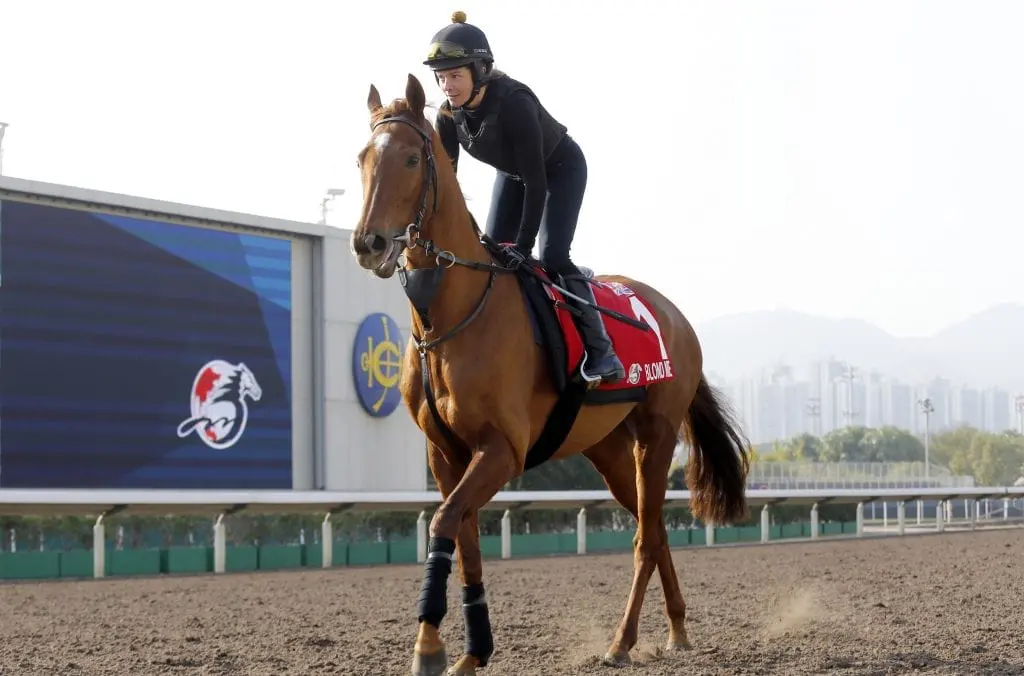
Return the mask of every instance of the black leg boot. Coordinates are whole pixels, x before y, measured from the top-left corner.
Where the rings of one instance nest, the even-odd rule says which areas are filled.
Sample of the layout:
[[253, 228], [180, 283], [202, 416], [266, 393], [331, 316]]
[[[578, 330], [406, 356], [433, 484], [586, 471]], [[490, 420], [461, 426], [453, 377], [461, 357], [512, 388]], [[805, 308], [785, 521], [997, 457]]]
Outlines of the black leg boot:
[[[581, 376], [594, 387], [602, 382], [609, 383], [620, 381], [625, 377], [625, 370], [614, 349], [598, 310], [591, 306], [579, 303], [570, 298], [569, 300], [583, 315], [574, 318], [581, 332], [586, 351], [581, 369]], [[591, 285], [588, 281], [575, 276], [566, 276], [564, 282], [568, 291], [591, 303], [595, 303]]]

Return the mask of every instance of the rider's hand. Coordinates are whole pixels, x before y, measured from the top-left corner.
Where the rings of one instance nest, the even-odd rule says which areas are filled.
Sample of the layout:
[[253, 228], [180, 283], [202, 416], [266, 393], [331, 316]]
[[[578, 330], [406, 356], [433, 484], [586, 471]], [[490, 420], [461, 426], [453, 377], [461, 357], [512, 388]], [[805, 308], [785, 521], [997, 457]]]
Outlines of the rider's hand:
[[508, 260], [509, 267], [521, 265], [527, 262], [527, 257], [517, 245], [513, 243], [506, 243], [501, 245], [501, 248]]

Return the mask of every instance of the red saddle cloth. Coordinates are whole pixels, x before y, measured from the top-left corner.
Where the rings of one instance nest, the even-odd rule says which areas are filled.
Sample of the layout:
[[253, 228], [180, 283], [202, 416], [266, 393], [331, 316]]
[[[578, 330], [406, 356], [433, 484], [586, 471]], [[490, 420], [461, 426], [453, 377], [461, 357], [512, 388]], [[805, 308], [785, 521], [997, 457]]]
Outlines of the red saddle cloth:
[[[602, 313], [600, 315], [616, 352], [626, 371], [626, 378], [616, 383], [602, 383], [597, 390], [616, 390], [643, 387], [653, 383], [671, 380], [674, 376], [673, 364], [664, 345], [659, 324], [649, 303], [629, 287], [617, 282], [603, 282], [591, 279], [596, 304], [646, 323], [652, 330], [645, 331]], [[568, 354], [567, 362], [570, 376], [578, 367], [584, 355], [584, 345], [578, 329], [569, 310], [557, 305], [556, 312], [563, 334]], [[557, 290], [545, 284], [545, 291], [552, 300], [571, 303]]]

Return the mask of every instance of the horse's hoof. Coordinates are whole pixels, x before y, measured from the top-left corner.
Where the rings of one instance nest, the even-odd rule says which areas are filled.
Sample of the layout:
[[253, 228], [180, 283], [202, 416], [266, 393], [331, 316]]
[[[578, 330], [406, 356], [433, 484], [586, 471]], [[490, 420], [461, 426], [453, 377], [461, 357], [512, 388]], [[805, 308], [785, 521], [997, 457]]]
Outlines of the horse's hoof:
[[476, 669], [478, 663], [476, 659], [468, 655], [464, 655], [457, 663], [448, 669], [445, 676], [475, 676], [477, 672]]
[[676, 652], [692, 650], [692, 646], [687, 638], [682, 638], [684, 639], [671, 640], [666, 644], [665, 649], [666, 652]]
[[447, 660], [446, 651], [442, 648], [439, 652], [430, 654], [424, 654], [414, 651], [414, 655], [413, 659], [411, 672], [412, 676], [443, 676], [447, 665]]
[[632, 665], [632, 660], [628, 652], [616, 652], [610, 651], [602, 658], [601, 663], [605, 666], [612, 666], [617, 667]]

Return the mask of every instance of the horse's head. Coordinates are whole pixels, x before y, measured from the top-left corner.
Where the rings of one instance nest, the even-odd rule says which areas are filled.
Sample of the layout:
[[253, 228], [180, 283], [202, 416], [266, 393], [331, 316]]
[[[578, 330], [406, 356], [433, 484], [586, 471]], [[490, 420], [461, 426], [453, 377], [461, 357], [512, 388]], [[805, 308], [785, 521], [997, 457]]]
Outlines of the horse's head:
[[260, 401], [262, 394], [262, 390], [251, 370], [243, 363], [238, 364], [238, 389], [240, 398], [247, 394], [255, 401]]
[[426, 102], [425, 93], [419, 81], [410, 73], [405, 96], [384, 107], [376, 87], [371, 85], [367, 103], [370, 115], [371, 137], [358, 156], [364, 199], [360, 220], [352, 233], [351, 248], [360, 265], [383, 279], [394, 275], [400, 256], [421, 231], [428, 211], [437, 209], [437, 167], [432, 143], [433, 129], [424, 116]]

